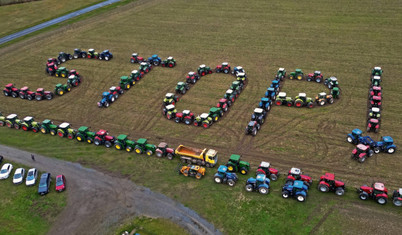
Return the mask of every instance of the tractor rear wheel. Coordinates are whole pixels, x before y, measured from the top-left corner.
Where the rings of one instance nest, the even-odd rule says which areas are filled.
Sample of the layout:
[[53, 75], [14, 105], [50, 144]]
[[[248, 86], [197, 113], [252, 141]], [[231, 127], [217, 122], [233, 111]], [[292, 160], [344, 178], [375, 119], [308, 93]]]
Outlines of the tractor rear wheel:
[[104, 145], [105, 145], [106, 148], [108, 148], [112, 147], [112, 143], [109, 141], [105, 141]]
[[319, 184], [318, 186], [318, 190], [321, 192], [326, 192], [324, 193], [329, 192], [329, 187], [327, 185], [323, 184]]
[[298, 108], [303, 106], [303, 102], [299, 100], [298, 99], [295, 103], [295, 107], [299, 107]]
[[195, 179], [199, 179], [198, 180], [202, 178], [202, 174], [201, 173], [197, 173], [195, 177], [197, 178]]
[[377, 199], [377, 203], [379, 203], [381, 205], [385, 205], [386, 204], [388, 199], [384, 197], [378, 197]]
[[321, 106], [325, 105], [325, 100], [321, 100], [320, 102], [319, 100], [319, 105]]
[[175, 156], [171, 153], [167, 153], [167, 158], [168, 160], [172, 160], [174, 157]]
[[267, 194], [269, 193], [269, 189], [265, 187], [260, 187], [259, 189], [259, 193], [262, 194], [266, 195]]
[[340, 196], [344, 195], [345, 191], [343, 188], [339, 187], [335, 190], [335, 194], [339, 196]]
[[176, 116], [175, 121], [176, 123], [180, 123], [181, 122], [181, 118], [177, 117]]
[[57, 131], [52, 129], [51, 131], [50, 129], [50, 133], [53, 137], [54, 136], [57, 134]]
[[94, 143], [96, 146], [100, 146], [102, 144], [101, 140], [97, 139], [96, 140], [95, 138]]
[[368, 194], [364, 192], [363, 192], [359, 194], [359, 198], [362, 200], [367, 200], [368, 198]]
[[153, 151], [151, 150], [147, 150], [146, 153], [147, 156], [151, 156], [153, 153]]
[[306, 198], [305, 197], [304, 195], [298, 195], [296, 199], [300, 202], [304, 202]]
[[248, 172], [248, 170], [244, 167], [240, 169], [240, 172], [242, 175], [246, 175]]
[[278, 178], [278, 176], [274, 174], [270, 174], [270, 178], [272, 181], [276, 181]]
[[236, 183], [233, 179], [228, 179], [227, 183], [230, 187], [234, 187]]
[[247, 184], [245, 187], [246, 191], [248, 192], [252, 192], [253, 190], [253, 186], [251, 184]]
[[374, 150], [375, 155], [376, 154], [380, 153], [380, 148], [379, 147], [375, 147]]
[[399, 198], [394, 198], [393, 203], [395, 206], [401, 207], [402, 205], [402, 201], [400, 200], [397, 199]]
[[282, 191], [282, 197], [286, 199], [290, 197], [288, 196], [290, 196], [288, 191]]

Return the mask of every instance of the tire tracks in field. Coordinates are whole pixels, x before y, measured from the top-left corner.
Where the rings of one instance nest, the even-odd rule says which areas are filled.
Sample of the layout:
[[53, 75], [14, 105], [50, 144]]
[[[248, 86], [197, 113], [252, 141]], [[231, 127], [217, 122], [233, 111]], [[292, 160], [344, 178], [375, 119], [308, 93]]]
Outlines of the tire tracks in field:
[[[31, 161], [30, 156], [31, 153], [6, 146], [0, 144], [0, 154], [11, 160], [31, 167], [35, 167], [42, 171], [47, 171], [54, 175], [63, 174], [67, 177], [68, 187], [65, 193], [68, 194], [66, 207], [58, 216], [56, 222], [47, 234], [109, 234], [114, 233], [113, 229], [122, 221], [142, 215], [155, 218], [163, 218], [168, 219], [181, 226], [192, 234], [202, 235], [205, 234], [221, 234], [213, 225], [209, 223], [192, 210], [162, 194], [153, 192], [147, 188], [139, 186], [127, 179], [123, 179], [91, 169], [83, 167], [78, 163], [73, 163], [64, 161], [35, 154], [35, 162]], [[55, 193], [52, 184], [51, 193]]]

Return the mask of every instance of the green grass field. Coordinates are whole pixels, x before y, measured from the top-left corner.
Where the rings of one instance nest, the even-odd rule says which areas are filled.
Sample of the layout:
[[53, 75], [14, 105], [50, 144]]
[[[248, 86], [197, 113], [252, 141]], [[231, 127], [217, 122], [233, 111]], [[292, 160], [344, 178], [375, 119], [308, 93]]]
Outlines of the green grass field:
[[96, 3], [101, 2], [101, 0], [43, 0], [37, 1], [28, 2], [21, 4], [6, 5], [0, 7], [0, 37], [2, 37], [18, 31], [35, 25], [51, 19], [88, 6], [92, 5]]
[[183, 234], [188, 234], [188, 232], [182, 229], [182, 228], [168, 220], [162, 219], [156, 219], [144, 217], [140, 217], [142, 218], [137, 218], [133, 221], [126, 225], [122, 227], [116, 235], [120, 235], [125, 231], [131, 232], [131, 231], [135, 230], [135, 232], [144, 235], [163, 234], [170, 235]]
[[63, 209], [66, 205], [66, 193], [56, 193], [53, 189], [47, 196], [40, 196], [37, 192], [37, 184], [32, 187], [26, 187], [25, 183], [20, 185], [14, 185], [12, 182], [12, 177], [16, 168], [23, 167], [27, 171], [31, 167], [11, 162], [5, 159], [4, 163], [9, 163], [13, 164], [14, 169], [11, 176], [8, 179], [0, 181], [0, 190], [1, 194], [0, 201], [0, 234], [45, 234], [49, 228], [55, 221], [56, 217]]
[[[76, 128], [86, 124], [94, 130], [106, 127], [115, 136], [121, 133], [129, 134], [132, 139], [145, 137], [155, 144], [165, 140], [173, 147], [182, 144], [197, 147], [209, 147], [219, 151], [222, 164], [232, 152], [240, 154], [255, 167], [262, 160], [269, 161], [284, 174], [291, 166], [300, 167], [316, 179], [326, 171], [333, 172], [351, 188], [344, 198], [320, 194], [313, 188], [306, 203], [300, 204], [293, 200], [283, 200], [280, 196], [282, 181], [273, 183], [271, 196], [263, 197], [255, 193], [246, 194], [242, 186], [247, 177], [241, 177], [239, 185], [232, 189], [222, 185], [214, 185], [211, 178], [215, 170], [208, 170], [208, 178], [200, 181], [177, 176], [173, 171], [177, 163], [137, 156], [64, 140], [54, 137], [29, 134], [1, 128], [0, 143], [17, 146], [47, 155], [119, 173], [138, 183], [176, 199], [200, 213], [224, 232], [230, 234], [280, 233], [287, 232], [292, 234], [323, 233], [334, 234], [359, 232], [367, 225], [372, 233], [379, 232], [377, 225], [385, 223], [384, 227], [390, 231], [396, 231], [395, 223], [402, 215], [392, 206], [381, 207], [372, 202], [360, 202], [352, 188], [377, 180], [384, 181], [391, 190], [400, 187], [400, 151], [393, 155], [379, 154], [362, 164], [349, 160], [353, 146], [346, 143], [345, 136], [354, 128], [365, 129], [370, 71], [373, 66], [382, 66], [384, 72], [382, 85], [384, 92], [381, 133], [370, 135], [377, 139], [382, 135], [392, 135], [398, 147], [402, 142], [401, 121], [401, 95], [398, 88], [401, 65], [401, 7], [398, 1], [387, 1], [382, 4], [372, 1], [273, 1], [215, 1], [153, 0], [136, 2], [75, 24], [66, 29], [48, 33], [23, 45], [17, 44], [0, 51], [2, 78], [3, 83], [14, 82], [18, 88], [28, 84], [31, 88], [44, 87], [51, 90], [61, 79], [44, 75], [45, 60], [61, 51], [72, 52], [75, 47], [83, 48], [110, 49], [116, 57], [109, 62], [89, 60], [75, 60], [64, 64], [68, 68], [76, 68], [83, 76], [83, 84], [69, 94], [49, 102], [30, 102], [0, 96], [2, 114], [17, 113], [21, 116], [34, 115], [39, 121], [49, 117], [58, 124], [66, 120]], [[165, 94], [174, 90], [176, 82], [184, 80], [185, 74], [204, 63], [212, 67], [226, 60], [233, 66], [241, 65], [246, 69], [249, 80], [247, 87], [226, 116], [207, 130], [173, 123], [162, 116], [160, 105]], [[273, 107], [261, 130], [255, 138], [244, 135], [244, 129], [252, 113], [273, 77], [278, 67], [285, 67], [288, 72], [300, 67], [305, 73], [321, 70], [325, 77], [337, 75], [342, 91], [342, 98], [333, 105], [310, 110], [281, 107]], [[145, 57], [157, 52], [163, 58], [172, 55], [178, 60], [178, 66], [173, 69], [156, 68], [108, 109], [98, 109], [95, 104], [100, 98], [101, 92], [118, 83], [119, 77], [138, 67], [129, 63], [129, 57], [134, 51]], [[200, 114], [215, 105], [233, 79], [223, 75], [213, 74], [201, 79], [178, 103], [178, 110], [188, 109]], [[324, 85], [286, 80], [283, 89], [291, 96], [304, 91], [311, 97], [324, 90]], [[372, 216], [361, 216], [369, 212]], [[25, 139], [24, 147], [19, 145]]]

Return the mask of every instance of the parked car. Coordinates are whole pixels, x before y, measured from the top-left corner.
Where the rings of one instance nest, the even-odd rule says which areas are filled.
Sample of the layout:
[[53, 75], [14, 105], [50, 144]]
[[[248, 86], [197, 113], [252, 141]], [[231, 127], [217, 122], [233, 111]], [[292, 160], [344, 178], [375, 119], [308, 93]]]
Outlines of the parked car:
[[7, 179], [9, 176], [13, 168], [13, 165], [9, 163], [7, 163], [3, 165], [0, 171], [0, 179]]
[[65, 190], [66, 188], [66, 180], [64, 175], [58, 175], [56, 178], [56, 190], [57, 192], [61, 192]]
[[25, 175], [25, 169], [23, 168], [18, 168], [17, 170], [16, 168], [13, 179], [13, 184], [19, 184], [23, 183]]
[[49, 194], [49, 190], [51, 179], [51, 174], [49, 173], [43, 173], [41, 176], [38, 189], [38, 194], [42, 196], [47, 194], [48, 192]]
[[36, 184], [36, 180], [38, 175], [38, 172], [36, 168], [33, 168], [29, 169], [29, 170], [27, 174], [26, 181], [26, 186], [32, 186]]

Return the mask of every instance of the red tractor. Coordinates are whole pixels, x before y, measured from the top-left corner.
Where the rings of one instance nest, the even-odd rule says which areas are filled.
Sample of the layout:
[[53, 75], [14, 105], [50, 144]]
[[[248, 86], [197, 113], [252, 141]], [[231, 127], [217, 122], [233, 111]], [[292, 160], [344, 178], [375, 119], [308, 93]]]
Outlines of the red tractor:
[[228, 62], [224, 62], [220, 65], [216, 66], [215, 72], [218, 73], [222, 72], [226, 74], [227, 74], [231, 72], [231, 67]]
[[21, 88], [19, 93], [19, 97], [22, 99], [26, 99], [31, 100], [35, 99], [35, 92], [28, 90], [30, 89], [26, 86], [25, 86]]
[[189, 110], [183, 110], [183, 112], [181, 113], [176, 113], [175, 116], [175, 122], [178, 123], [183, 122], [187, 125], [191, 125], [194, 121], [195, 118], [194, 113], [193, 113]]
[[94, 144], [98, 146], [103, 145], [105, 145], [105, 147], [109, 148], [113, 146], [115, 141], [115, 137], [114, 136], [110, 136], [108, 132], [106, 130], [100, 129], [96, 134], [94, 140]]
[[380, 108], [381, 106], [382, 100], [381, 96], [374, 96], [370, 98], [370, 106], [373, 107], [378, 107]]
[[11, 83], [10, 83], [6, 85], [3, 91], [3, 94], [6, 96], [12, 96], [14, 98], [18, 97], [19, 95], [20, 90], [18, 88], [14, 87], [15, 86]]
[[379, 86], [372, 86], [374, 87], [370, 88], [370, 97], [377, 96], [383, 97], [382, 96], [382, 88]]
[[48, 91], [45, 91], [44, 88], [38, 88], [35, 94], [35, 99], [39, 101], [43, 99], [51, 100], [53, 97], [54, 96], [52, 92]]
[[312, 179], [313, 178], [309, 176], [304, 174], [303, 173], [300, 168], [293, 168], [295, 167], [291, 168], [286, 179], [286, 183], [292, 182], [296, 180], [300, 180], [303, 181], [306, 186], [310, 187], [313, 182]]
[[394, 190], [392, 200], [393, 198], [393, 204], [396, 206], [401, 207], [402, 205], [402, 188], [399, 188], [399, 190]]
[[58, 67], [57, 65], [61, 64], [59, 63], [61, 62], [54, 58], [49, 58], [46, 65], [46, 73], [47, 73], [51, 76], [55, 75], [56, 71], [57, 71]]
[[374, 118], [372, 118], [368, 120], [367, 128], [367, 132], [374, 131], [376, 133], [378, 133], [380, 125], [379, 120]]
[[119, 86], [115, 87], [117, 86], [112, 86], [111, 88], [110, 86], [109, 93], [111, 94], [116, 98], [114, 99], [118, 99], [120, 95], [124, 93], [124, 90]]
[[388, 191], [384, 184], [379, 182], [376, 182], [370, 187], [366, 185], [361, 186], [357, 191], [359, 194], [359, 198], [362, 200], [366, 200], [370, 198], [374, 199], [378, 203], [382, 205], [386, 204], [388, 200]]
[[270, 164], [271, 163], [262, 161], [259, 166], [256, 172], [256, 175], [260, 174], [264, 174], [265, 176], [270, 178], [272, 181], [276, 181], [278, 179], [279, 175], [279, 173], [277, 169], [273, 168], [270, 167]]
[[192, 71], [191, 72], [190, 71], [186, 77], [186, 82], [190, 84], [190, 83], [195, 84], [200, 78], [200, 76], [196, 73]]
[[218, 105], [217, 103], [217, 107], [222, 109], [225, 112], [227, 112], [229, 107], [230, 107], [232, 102], [230, 100], [223, 98], [221, 100], [220, 98]]
[[345, 190], [345, 186], [344, 182], [335, 180], [335, 175], [331, 173], [325, 173], [325, 174], [321, 176], [318, 185], [318, 190], [321, 192], [328, 192], [330, 191], [335, 192], [336, 195], [340, 196], [344, 195]]
[[369, 145], [359, 144], [358, 144], [354, 150], [353, 149], [351, 157], [352, 159], [356, 159], [361, 163], [362, 163], [367, 159], [365, 158], [369, 157], [373, 156], [374, 152], [375, 151], [371, 150]]
[[161, 142], [157, 147], [156, 152], [156, 156], [160, 158], [161, 157], [165, 156], [170, 160], [172, 160], [174, 158], [175, 154], [175, 149], [171, 148], [169, 148], [167, 143], [163, 142]]
[[144, 58], [139, 56], [138, 57], [138, 53], [133, 53], [130, 60], [131, 63], [140, 63], [144, 61]]

